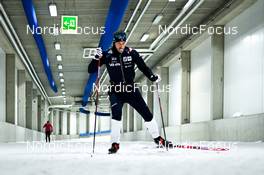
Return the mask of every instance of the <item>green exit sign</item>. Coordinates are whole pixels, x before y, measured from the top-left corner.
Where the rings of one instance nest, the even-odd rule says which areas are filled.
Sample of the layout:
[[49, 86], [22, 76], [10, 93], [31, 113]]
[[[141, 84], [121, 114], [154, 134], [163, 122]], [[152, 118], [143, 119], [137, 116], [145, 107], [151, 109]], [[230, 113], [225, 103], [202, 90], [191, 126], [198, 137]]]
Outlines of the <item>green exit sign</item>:
[[61, 16], [61, 33], [64, 34], [77, 34], [78, 22], [78, 16]]

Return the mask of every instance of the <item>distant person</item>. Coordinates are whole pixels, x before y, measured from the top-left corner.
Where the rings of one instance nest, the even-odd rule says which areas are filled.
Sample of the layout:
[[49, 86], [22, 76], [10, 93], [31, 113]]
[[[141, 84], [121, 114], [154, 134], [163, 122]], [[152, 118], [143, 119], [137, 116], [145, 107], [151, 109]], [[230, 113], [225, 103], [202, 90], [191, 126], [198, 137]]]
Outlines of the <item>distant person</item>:
[[45, 128], [45, 133], [46, 137], [44, 138], [46, 138], [46, 142], [48, 142], [49, 141], [50, 143], [50, 136], [53, 131], [53, 127], [49, 121], [48, 121], [44, 124], [43, 128]]

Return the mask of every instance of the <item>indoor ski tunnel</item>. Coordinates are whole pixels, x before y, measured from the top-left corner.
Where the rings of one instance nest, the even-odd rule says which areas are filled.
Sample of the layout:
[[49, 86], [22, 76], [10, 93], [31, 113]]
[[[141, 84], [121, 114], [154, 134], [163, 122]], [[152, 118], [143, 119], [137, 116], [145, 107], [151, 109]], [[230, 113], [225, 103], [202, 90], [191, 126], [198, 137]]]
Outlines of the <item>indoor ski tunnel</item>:
[[114, 174], [143, 175], [177, 174], [181, 175], [198, 174], [206, 175], [215, 174], [261, 175], [264, 171], [264, 41], [264, 0], [72, 0], [0, 0], [0, 169], [0, 173], [5, 175], [50, 174]]

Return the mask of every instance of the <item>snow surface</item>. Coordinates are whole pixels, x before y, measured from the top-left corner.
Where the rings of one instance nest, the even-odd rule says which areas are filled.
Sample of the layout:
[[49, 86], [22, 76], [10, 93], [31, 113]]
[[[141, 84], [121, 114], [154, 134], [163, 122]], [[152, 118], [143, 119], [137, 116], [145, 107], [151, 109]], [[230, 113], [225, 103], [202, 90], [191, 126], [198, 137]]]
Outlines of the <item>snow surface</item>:
[[151, 142], [122, 142], [120, 150], [117, 154], [108, 155], [107, 150], [110, 146], [109, 141], [109, 137], [97, 137], [95, 153], [91, 155], [92, 147], [92, 138], [76, 139], [68, 141], [57, 141], [47, 144], [43, 142], [15, 143], [0, 143], [0, 175], [6, 175], [10, 174], [15, 175], [28, 175], [32, 174], [55, 175], [91, 174], [98, 175], [105, 174], [124, 175], [157, 175], [166, 174], [179, 175], [183, 174], [190, 175], [196, 174], [209, 175], [213, 174], [216, 175], [231, 174], [244, 175], [260, 175], [264, 173], [264, 142], [232, 143], [232, 147], [227, 151], [212, 151], [181, 149], [171, 149], [167, 151], [164, 149], [159, 149]]

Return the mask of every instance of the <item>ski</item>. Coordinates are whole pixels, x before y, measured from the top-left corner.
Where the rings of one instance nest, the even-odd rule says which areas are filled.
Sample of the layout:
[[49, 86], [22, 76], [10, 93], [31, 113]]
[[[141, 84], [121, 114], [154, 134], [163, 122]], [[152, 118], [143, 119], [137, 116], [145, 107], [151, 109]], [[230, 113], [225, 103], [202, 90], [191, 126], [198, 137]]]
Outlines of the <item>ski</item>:
[[[184, 149], [197, 150], [212, 151], [226, 151], [230, 150], [228, 148], [216, 147], [208, 147], [204, 146], [188, 145], [182, 145], [178, 144], [176, 145], [170, 145], [166, 148], [173, 149]], [[157, 148], [164, 148], [164, 146], [162, 145], [158, 145]]]
[[228, 148], [216, 147], [209, 147], [203, 146], [187, 145], [174, 145], [174, 148], [185, 149], [190, 149], [201, 150], [216, 151], [226, 151], [230, 150]]

